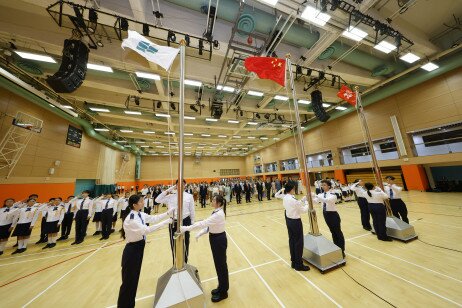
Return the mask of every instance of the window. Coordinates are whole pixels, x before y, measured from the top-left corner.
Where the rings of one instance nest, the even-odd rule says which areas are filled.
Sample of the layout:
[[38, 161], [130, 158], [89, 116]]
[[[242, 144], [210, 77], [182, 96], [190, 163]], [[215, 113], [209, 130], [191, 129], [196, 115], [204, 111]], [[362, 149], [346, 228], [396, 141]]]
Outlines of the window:
[[391, 142], [386, 142], [379, 145], [382, 153], [387, 153], [394, 152], [398, 149], [396, 149], [396, 145], [394, 141], [389, 141]]
[[351, 153], [352, 157], [356, 157], [370, 155], [368, 150], [367, 147], [361, 147], [359, 148], [351, 149]]
[[454, 130], [446, 131], [443, 128], [441, 131], [434, 134], [423, 136], [422, 137], [425, 147], [429, 147], [442, 145], [447, 144], [462, 142], [462, 129], [458, 129]]

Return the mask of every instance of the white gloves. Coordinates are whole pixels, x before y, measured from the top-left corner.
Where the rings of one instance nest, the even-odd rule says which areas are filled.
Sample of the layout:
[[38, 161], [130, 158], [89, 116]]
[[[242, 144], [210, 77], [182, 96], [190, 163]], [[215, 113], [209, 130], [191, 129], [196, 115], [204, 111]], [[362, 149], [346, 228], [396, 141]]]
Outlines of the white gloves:
[[203, 235], [207, 233], [208, 233], [208, 228], [203, 228], [202, 230], [197, 233], [196, 232], [195, 238], [197, 242], [199, 238]]
[[191, 226], [181, 226], [180, 228], [180, 232], [183, 233], [184, 233], [191, 230]]
[[177, 209], [174, 208], [172, 208], [167, 211], [167, 215], [171, 217], [172, 218], [173, 218], [175, 210]]
[[307, 201], [307, 197], [305, 196], [300, 200], [304, 203]]
[[162, 226], [165, 226], [173, 223], [173, 219], [169, 218], [165, 220], [160, 223]]
[[165, 191], [167, 192], [171, 192], [176, 189], [176, 185], [174, 185], [170, 187]]

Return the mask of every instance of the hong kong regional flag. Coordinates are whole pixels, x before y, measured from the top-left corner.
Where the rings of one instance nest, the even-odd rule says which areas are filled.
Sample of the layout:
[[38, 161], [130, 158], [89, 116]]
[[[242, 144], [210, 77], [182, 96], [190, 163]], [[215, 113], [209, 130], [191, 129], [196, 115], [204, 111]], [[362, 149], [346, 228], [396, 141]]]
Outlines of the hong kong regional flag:
[[270, 79], [285, 87], [285, 81], [286, 61], [283, 59], [271, 57], [248, 57], [245, 61], [245, 66], [248, 71], [255, 72], [259, 78], [266, 79]]
[[347, 86], [346, 85], [342, 85], [338, 93], [337, 92], [337, 96], [347, 102], [353, 106], [357, 105], [356, 104], [356, 93]]

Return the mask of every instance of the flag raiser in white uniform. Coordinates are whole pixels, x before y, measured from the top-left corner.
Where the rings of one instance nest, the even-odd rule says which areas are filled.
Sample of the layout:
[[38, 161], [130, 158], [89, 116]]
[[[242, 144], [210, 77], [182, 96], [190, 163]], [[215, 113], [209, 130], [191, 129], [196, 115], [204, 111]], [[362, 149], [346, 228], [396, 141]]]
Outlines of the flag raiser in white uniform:
[[157, 45], [158, 44], [153, 43], [140, 34], [135, 31], [128, 30], [128, 38], [123, 40], [122, 44], [122, 48], [128, 47], [147, 59], [149, 61], [153, 62], [157, 64], [166, 70], [168, 70], [179, 52], [179, 49]]

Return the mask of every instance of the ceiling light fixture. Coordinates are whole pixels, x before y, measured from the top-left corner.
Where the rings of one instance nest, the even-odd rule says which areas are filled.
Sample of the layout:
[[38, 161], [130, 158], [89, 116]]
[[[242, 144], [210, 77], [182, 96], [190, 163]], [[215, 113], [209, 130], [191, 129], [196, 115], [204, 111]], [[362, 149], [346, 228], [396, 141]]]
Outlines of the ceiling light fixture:
[[93, 130], [98, 131], [107, 132], [110, 130], [106, 128], [96, 128]]
[[110, 110], [106, 108], [105, 108], [89, 107], [90, 110], [97, 112], [108, 112], [106, 113], [110, 112]]
[[87, 63], [87, 69], [95, 70], [100, 71], [108, 72], [113, 73], [113, 71], [111, 67], [102, 65]]
[[256, 122], [247, 122], [248, 125], [258, 125], [258, 123]]
[[41, 55], [27, 52], [17, 51], [13, 51], [17, 54], [22, 58], [25, 59], [34, 60], [44, 62], [52, 63], [56, 63], [56, 62], [52, 57], [48, 56]]
[[273, 98], [277, 100], [287, 101], [289, 98], [285, 96], [279, 95], [277, 95]]
[[358, 42], [365, 38], [367, 35], [367, 33], [355, 27], [351, 26], [349, 26], [349, 28], [342, 33], [342, 35], [353, 40]]
[[170, 115], [168, 114], [156, 113], [154, 114], [158, 117], [161, 117], [170, 118]]
[[190, 120], [194, 120], [197, 118], [190, 116], [184, 116], [184, 119]]
[[126, 129], [121, 129], [120, 132], [125, 133], [131, 133], [134, 131]]
[[142, 113], [138, 111], [136, 111], [124, 110], [125, 115], [126, 114], [133, 115], [141, 115]]
[[297, 103], [300, 104], [308, 105], [311, 104], [311, 101], [307, 100], [299, 99], [301, 100], [297, 100]]
[[202, 82], [198, 81], [185, 79], [184, 82], [184, 84], [188, 85], [193, 86], [199, 87], [202, 86]]
[[136, 71], [135, 73], [137, 77], [146, 79], [157, 80], [161, 80], [161, 79], [160, 75], [149, 73], [142, 72]]
[[226, 122], [233, 124], [237, 124], [241, 122], [237, 120], [236, 120], [229, 120]]
[[143, 131], [144, 134], [155, 134], [155, 131]]
[[329, 20], [331, 16], [325, 13], [323, 13], [319, 10], [311, 6], [307, 6], [301, 15], [301, 18], [308, 21], [320, 26], [324, 26]]
[[410, 52], [400, 57], [400, 59], [404, 61], [409, 63], [413, 63], [418, 60], [420, 59], [420, 57]]
[[383, 52], [387, 54], [396, 49], [397, 47], [394, 45], [384, 40], [381, 41], [381, 42], [374, 46], [374, 48]]
[[223, 90], [223, 91], [231, 93], [235, 91], [235, 88], [229, 86], [225, 86], [223, 87], [222, 85], [218, 85], [217, 88], [217, 90]]
[[246, 93], [249, 95], [254, 96], [261, 97], [265, 94], [264, 93], [256, 91], [250, 90]]
[[432, 71], [438, 68], [439, 68], [439, 66], [431, 62], [430, 62], [426, 63], [427, 64], [421, 66], [421, 68], [427, 71]]
[[217, 122], [218, 120], [219, 119], [210, 118], [206, 118], [205, 121], [212, 122]]
[[341, 110], [342, 111], [347, 109], [347, 107], [339, 106], [335, 107], [336, 110]]

